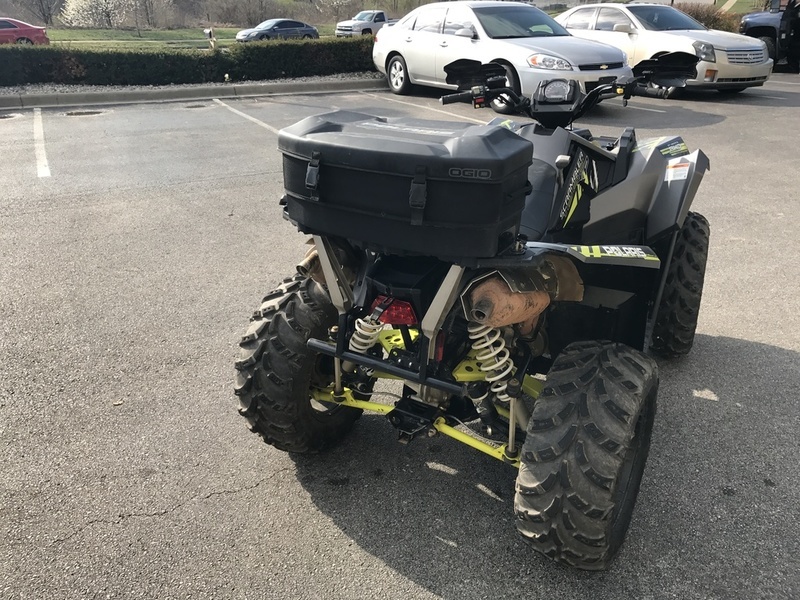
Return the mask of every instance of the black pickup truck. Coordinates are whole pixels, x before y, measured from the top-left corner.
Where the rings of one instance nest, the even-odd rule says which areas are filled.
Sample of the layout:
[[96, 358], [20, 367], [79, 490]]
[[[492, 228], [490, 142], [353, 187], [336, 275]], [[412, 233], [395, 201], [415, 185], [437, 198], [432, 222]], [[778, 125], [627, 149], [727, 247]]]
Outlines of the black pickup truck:
[[800, 8], [797, 0], [782, 1], [778, 0], [773, 0], [769, 11], [752, 13], [744, 15], [740, 23], [739, 33], [758, 38], [765, 42], [770, 56], [774, 60], [776, 65], [787, 64], [792, 69], [796, 71], [800, 68]]

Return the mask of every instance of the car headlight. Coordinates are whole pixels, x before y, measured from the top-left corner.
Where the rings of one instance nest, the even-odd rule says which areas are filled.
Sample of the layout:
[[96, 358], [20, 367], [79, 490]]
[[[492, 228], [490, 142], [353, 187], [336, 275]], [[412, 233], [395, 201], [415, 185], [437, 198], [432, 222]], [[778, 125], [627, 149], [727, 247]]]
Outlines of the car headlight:
[[573, 68], [569, 62], [563, 59], [549, 55], [543, 54], [535, 54], [528, 57], [527, 61], [530, 66], [536, 68], [552, 70], [572, 70]]
[[696, 54], [701, 60], [709, 62], [716, 62], [716, 58], [714, 48], [712, 44], [706, 42], [696, 41], [693, 44]]

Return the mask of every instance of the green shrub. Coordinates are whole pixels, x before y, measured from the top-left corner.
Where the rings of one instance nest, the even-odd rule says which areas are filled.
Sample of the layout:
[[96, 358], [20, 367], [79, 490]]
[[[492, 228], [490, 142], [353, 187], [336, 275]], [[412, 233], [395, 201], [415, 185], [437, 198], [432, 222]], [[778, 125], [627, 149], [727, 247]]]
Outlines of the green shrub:
[[221, 82], [227, 73], [232, 81], [246, 81], [364, 71], [373, 69], [371, 56], [372, 40], [368, 35], [367, 39], [357, 38], [331, 39], [304, 41], [272, 41], [260, 43], [240, 44], [225, 50], [216, 51], [165, 49], [108, 50], [77, 49], [56, 46], [40, 47], [23, 47], [12, 45], [0, 48], [0, 85], [5, 86], [33, 83], [50, 83], [108, 85], [155, 85]]
[[721, 11], [718, 5], [682, 3], [673, 5], [678, 9], [690, 16], [708, 28], [733, 32], [738, 32], [738, 29], [741, 16], [736, 14]]
[[315, 76], [332, 74], [373, 70], [372, 53], [373, 41], [370, 35], [356, 38], [337, 38], [314, 40], [298, 40], [279, 42], [274, 41], [240, 44], [229, 48], [228, 55], [231, 61], [230, 75], [233, 80], [257, 80], [290, 77]]

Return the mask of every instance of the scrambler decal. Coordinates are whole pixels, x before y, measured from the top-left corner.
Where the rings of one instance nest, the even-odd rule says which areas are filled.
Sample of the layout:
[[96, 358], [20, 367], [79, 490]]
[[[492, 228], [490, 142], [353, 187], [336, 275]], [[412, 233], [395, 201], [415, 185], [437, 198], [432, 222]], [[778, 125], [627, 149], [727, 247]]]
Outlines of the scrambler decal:
[[583, 149], [576, 148], [573, 160], [566, 174], [565, 181], [564, 193], [555, 228], [565, 228], [568, 224], [577, 225], [585, 223], [589, 218], [589, 202], [597, 190], [597, 176], [595, 163]]

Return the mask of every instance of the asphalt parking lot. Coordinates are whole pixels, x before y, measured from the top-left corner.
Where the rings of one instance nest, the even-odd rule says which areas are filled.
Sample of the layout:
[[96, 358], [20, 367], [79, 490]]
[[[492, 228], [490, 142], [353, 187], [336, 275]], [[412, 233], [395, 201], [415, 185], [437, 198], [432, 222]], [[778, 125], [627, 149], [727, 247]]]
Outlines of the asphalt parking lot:
[[661, 364], [659, 407], [647, 470], [627, 541], [609, 573], [591, 574], [564, 569], [532, 553], [513, 530], [513, 470], [448, 439], [420, 440], [402, 447], [382, 417], [364, 415], [344, 445], [321, 457], [293, 457], [260, 443], [237, 414], [232, 385], [236, 343], [258, 301], [302, 259], [305, 238], [280, 218], [281, 167], [276, 131], [306, 116], [342, 107], [378, 115], [486, 121], [495, 115], [463, 105], [439, 106], [436, 91], [400, 98], [383, 91], [50, 110], [0, 111], [0, 554], [0, 597], [11, 599], [77, 598], [478, 599], [799, 598], [800, 594], [800, 470], [797, 445], [800, 426], [800, 264], [797, 197], [800, 77], [777, 73], [765, 87], [735, 95], [691, 94], [680, 100], [633, 99], [629, 108], [608, 100], [580, 123], [604, 135], [635, 125], [639, 138], [680, 132], [691, 149], [702, 148], [712, 161], [694, 207], [712, 223], [712, 242], [698, 336], [693, 354], [681, 361]]

